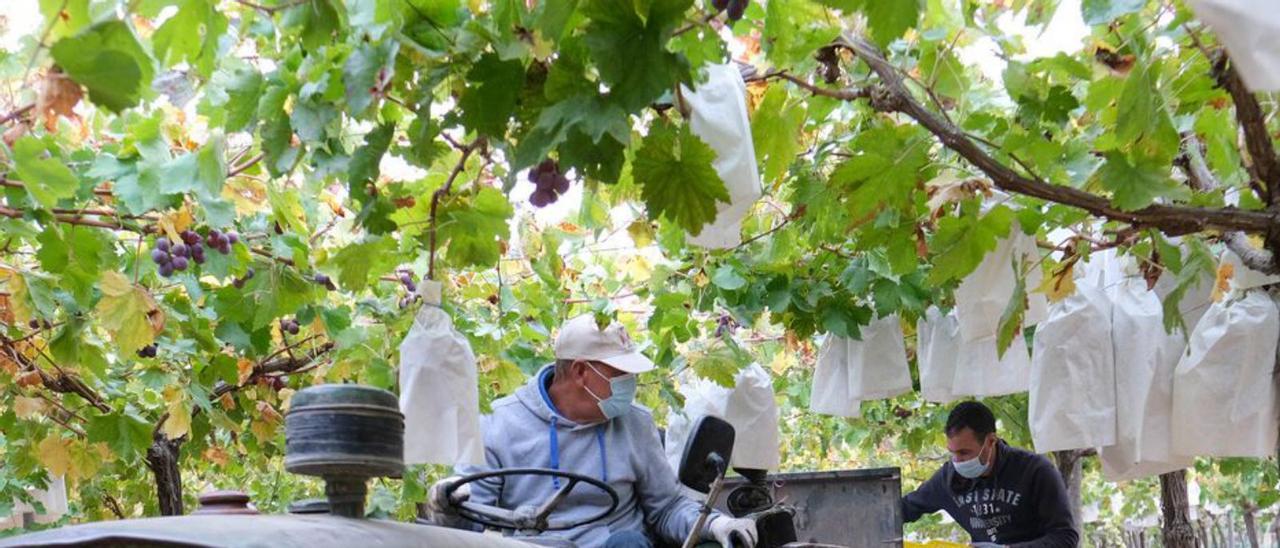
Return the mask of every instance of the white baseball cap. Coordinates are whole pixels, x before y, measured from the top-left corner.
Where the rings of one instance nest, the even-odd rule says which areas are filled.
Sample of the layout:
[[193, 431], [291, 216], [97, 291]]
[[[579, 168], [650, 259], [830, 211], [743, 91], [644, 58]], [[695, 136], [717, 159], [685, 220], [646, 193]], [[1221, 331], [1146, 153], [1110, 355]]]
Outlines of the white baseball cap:
[[598, 327], [593, 314], [585, 314], [571, 319], [562, 325], [555, 342], [555, 356], [557, 360], [584, 360], [601, 362], [621, 371], [634, 374], [649, 371], [656, 368], [651, 360], [639, 352], [623, 326], [615, 321], [602, 330]]

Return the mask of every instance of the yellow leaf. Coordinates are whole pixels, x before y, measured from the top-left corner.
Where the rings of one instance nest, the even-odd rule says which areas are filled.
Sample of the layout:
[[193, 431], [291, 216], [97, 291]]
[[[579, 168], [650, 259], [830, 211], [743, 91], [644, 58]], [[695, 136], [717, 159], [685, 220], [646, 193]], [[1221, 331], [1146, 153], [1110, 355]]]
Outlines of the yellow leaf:
[[166, 409], [169, 415], [162, 426], [162, 431], [168, 439], [177, 439], [189, 433], [192, 420], [190, 406], [187, 402], [185, 392], [179, 386], [170, 386], [164, 390], [164, 398], [167, 404]]
[[628, 233], [632, 239], [636, 248], [641, 248], [646, 247], [654, 242], [654, 229], [652, 224], [648, 220], [640, 219], [629, 224], [627, 228]]
[[238, 384], [243, 385], [248, 379], [253, 372], [254, 362], [246, 358], [240, 358], [237, 362]]
[[59, 437], [55, 434], [42, 440], [36, 447], [36, 459], [54, 476], [66, 475], [71, 468], [71, 457], [67, 441]]
[[14, 403], [14, 411], [17, 417], [23, 419], [29, 419], [43, 412], [45, 408], [45, 403], [42, 399], [17, 396]]
[[281, 407], [283, 411], [288, 412], [291, 402], [291, 398], [294, 394], [295, 390], [288, 388], [284, 388], [278, 391], [277, 395], [281, 403]]
[[229, 393], [225, 393], [219, 398], [219, 402], [225, 410], [230, 411], [234, 409], [236, 405], [234, 400]]
[[1223, 261], [1217, 269], [1215, 282], [1212, 294], [1212, 298], [1214, 302], [1220, 302], [1231, 289], [1231, 282], [1234, 277], [1234, 263]]
[[696, 286], [700, 288], [706, 286], [710, 282], [709, 278], [705, 273], [705, 271], [701, 270], [695, 275], [693, 280]]
[[185, 203], [181, 208], [164, 214], [159, 221], [159, 226], [172, 241], [181, 241], [181, 233], [191, 227], [194, 223], [193, 216]]
[[1075, 262], [1071, 260], [1061, 268], [1054, 271], [1051, 276], [1044, 277], [1039, 288], [1036, 291], [1045, 295], [1050, 302], [1058, 302], [1075, 293], [1076, 289], [1075, 279], [1073, 273]]
[[158, 308], [149, 293], [143, 288], [132, 283], [122, 273], [111, 271], [104, 273], [100, 285], [103, 296], [95, 310], [99, 317], [101, 325], [110, 333], [113, 339], [120, 347], [120, 352], [127, 355], [153, 342], [157, 334], [164, 328], [164, 314]]
[[264, 184], [254, 178], [245, 176], [227, 178], [222, 191], [222, 197], [230, 199], [235, 206], [237, 214], [247, 215], [268, 209], [270, 205], [267, 196], [267, 190]]
[[73, 481], [91, 477], [97, 474], [104, 462], [108, 461], [111, 456], [109, 448], [102, 442], [91, 444], [78, 440], [74, 440], [67, 445], [70, 458], [67, 478]]
[[0, 268], [0, 282], [4, 282], [3, 286], [9, 294], [9, 307], [12, 314], [19, 324], [25, 323], [33, 317], [35, 311], [32, 305], [24, 276], [15, 270]]
[[791, 352], [781, 351], [776, 353], [769, 366], [773, 373], [779, 375], [783, 374], [796, 363], [795, 357]]
[[252, 420], [250, 430], [260, 443], [268, 443], [272, 441], [276, 433], [278, 426], [282, 419], [278, 412], [268, 404], [264, 402], [259, 402], [257, 408], [260, 415]]

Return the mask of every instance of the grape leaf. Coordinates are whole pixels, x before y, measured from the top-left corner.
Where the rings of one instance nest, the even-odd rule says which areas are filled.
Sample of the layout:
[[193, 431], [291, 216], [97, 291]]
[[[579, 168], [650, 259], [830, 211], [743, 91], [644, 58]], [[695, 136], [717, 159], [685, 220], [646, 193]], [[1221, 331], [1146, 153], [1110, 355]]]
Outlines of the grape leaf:
[[883, 47], [904, 34], [906, 30], [916, 25], [921, 9], [919, 0], [896, 0], [892, 1], [874, 0], [865, 0], [863, 11], [867, 18], [868, 27], [873, 40]]
[[447, 242], [446, 256], [451, 263], [463, 266], [489, 267], [497, 263], [500, 257], [499, 241], [509, 238], [508, 220], [513, 215], [514, 209], [502, 192], [491, 187], [483, 187], [469, 201], [456, 199], [440, 210], [438, 218], [438, 232], [442, 243]]
[[382, 237], [372, 237], [347, 246], [338, 251], [332, 262], [338, 266], [339, 270], [338, 280], [341, 287], [349, 290], [358, 292], [368, 286], [370, 275], [374, 270], [376, 265], [383, 263], [385, 257], [391, 256], [394, 250], [394, 239]]
[[629, 113], [645, 106], [678, 83], [692, 81], [692, 73], [685, 57], [668, 51], [666, 44], [678, 23], [682, 21], [693, 0], [653, 0], [649, 2], [633, 4], [608, 0], [592, 0], [582, 5], [582, 10], [590, 19], [584, 39], [603, 82], [609, 86], [609, 98]]
[[113, 339], [119, 346], [121, 353], [130, 354], [154, 341], [155, 335], [162, 331], [164, 314], [159, 310], [149, 293], [143, 288], [135, 285], [119, 272], [110, 271], [103, 273], [101, 285], [102, 297], [95, 310], [99, 318], [100, 323], [111, 335]]
[[395, 128], [394, 124], [384, 124], [379, 126], [365, 135], [365, 143], [354, 152], [348, 165], [348, 173], [349, 195], [362, 204], [369, 202], [373, 197], [366, 189], [366, 184], [376, 181], [380, 173], [379, 168], [380, 162], [390, 145]]
[[1140, 209], [1154, 203], [1157, 198], [1168, 198], [1178, 200], [1190, 199], [1190, 190], [1169, 177], [1168, 168], [1141, 161], [1135, 164], [1124, 154], [1113, 151], [1106, 154], [1106, 161], [1095, 175], [1102, 187], [1112, 192], [1112, 203], [1120, 209], [1130, 211]]
[[964, 211], [977, 208], [973, 202], [968, 202], [960, 215], [945, 217], [938, 222], [938, 228], [929, 243], [930, 250], [934, 252], [933, 267], [929, 274], [929, 282], [935, 284], [961, 279], [978, 267], [986, 253], [995, 249], [998, 239], [1008, 235], [1015, 215], [1007, 206], [995, 206], [985, 215], [979, 216], [976, 211]]
[[217, 61], [218, 49], [218, 40], [227, 29], [228, 21], [210, 0], [182, 0], [178, 5], [178, 11], [158, 28], [152, 37], [153, 49], [159, 61], [165, 66], [171, 66], [180, 62], [188, 62], [198, 70], [200, 74], [207, 76], [211, 74]]
[[482, 134], [499, 137], [505, 134], [508, 121], [515, 109], [518, 96], [524, 81], [524, 69], [519, 61], [504, 61], [497, 54], [487, 53], [479, 59], [467, 74], [467, 79], [472, 83], [463, 94], [458, 104], [462, 112], [462, 121], [467, 128]]
[[136, 105], [149, 87], [154, 73], [153, 62], [139, 43], [127, 24], [119, 20], [108, 20], [95, 24], [76, 35], [59, 40], [51, 49], [52, 57], [68, 76], [88, 89], [91, 101], [112, 111], [119, 112]]
[[107, 444], [117, 458], [124, 460], [131, 460], [137, 456], [143, 454], [152, 442], [152, 426], [144, 421], [130, 414], [113, 412], [108, 414], [93, 416], [89, 418], [88, 423], [85, 429], [90, 442]]
[[1003, 358], [1004, 354], [1014, 342], [1016, 335], [1020, 334], [1027, 307], [1027, 299], [1024, 269], [1022, 265], [1018, 265], [1015, 259], [1011, 266], [1016, 272], [1013, 292], [998, 322], [997, 339], [998, 358]]
[[14, 161], [16, 173], [33, 199], [46, 207], [53, 207], [59, 200], [73, 196], [79, 186], [79, 178], [61, 161], [55, 157], [45, 157], [48, 150], [45, 144], [33, 137], [25, 136], [17, 141], [13, 146]]
[[256, 71], [247, 69], [238, 71], [231, 76], [226, 88], [227, 97], [225, 129], [229, 132], [239, 131], [248, 128], [257, 118], [258, 101], [263, 91], [264, 81], [261, 75]]
[[636, 181], [642, 185], [641, 194], [651, 219], [666, 217], [690, 233], [699, 234], [704, 225], [715, 220], [717, 202], [729, 202], [729, 194], [719, 174], [712, 168], [716, 153], [686, 126], [676, 127], [668, 123], [652, 127], [635, 156], [632, 168]]
[[[346, 101], [351, 116], [360, 116], [374, 102], [373, 91], [381, 88], [381, 82], [390, 81], [394, 68], [394, 60], [400, 42], [392, 40], [375, 45], [366, 43], [361, 44], [350, 54], [343, 67], [343, 79]], [[518, 91], [518, 84], [511, 88]]]
[[752, 139], [755, 146], [756, 158], [764, 164], [763, 176], [765, 183], [772, 183], [778, 179], [792, 163], [802, 144], [799, 134], [805, 119], [805, 106], [801, 103], [790, 103], [784, 86], [770, 86], [764, 97], [751, 118]]
[[830, 44], [839, 34], [840, 28], [831, 22], [822, 8], [805, 0], [772, 0], [766, 4], [766, 11], [763, 44], [769, 60], [776, 66], [797, 68], [806, 64], [812, 65], [814, 52], [820, 47]]
[[1120, 16], [1139, 11], [1145, 6], [1147, 0], [1083, 0], [1081, 7], [1082, 17], [1087, 25], [1099, 25], [1107, 23]]

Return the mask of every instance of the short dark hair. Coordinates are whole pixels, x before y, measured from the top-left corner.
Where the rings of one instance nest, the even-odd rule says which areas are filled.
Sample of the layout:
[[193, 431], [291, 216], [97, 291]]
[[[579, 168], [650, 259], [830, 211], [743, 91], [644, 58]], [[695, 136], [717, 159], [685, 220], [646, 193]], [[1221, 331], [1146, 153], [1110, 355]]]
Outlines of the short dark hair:
[[966, 401], [955, 406], [950, 413], [945, 428], [946, 436], [953, 436], [966, 427], [971, 429], [979, 440], [985, 439], [987, 435], [996, 432], [995, 418], [991, 410], [982, 403], [975, 401]]

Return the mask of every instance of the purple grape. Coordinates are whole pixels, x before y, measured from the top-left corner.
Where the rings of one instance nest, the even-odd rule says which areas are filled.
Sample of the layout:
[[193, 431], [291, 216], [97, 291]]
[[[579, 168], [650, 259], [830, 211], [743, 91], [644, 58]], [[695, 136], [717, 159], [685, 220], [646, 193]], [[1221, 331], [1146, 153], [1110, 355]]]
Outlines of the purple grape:
[[183, 271], [187, 269], [188, 265], [188, 259], [184, 257], [178, 257], [174, 258], [172, 262], [170, 263], [175, 270], [179, 271]]
[[171, 254], [175, 257], [190, 257], [190, 249], [186, 245], [182, 244], [177, 244], [172, 247]]
[[190, 245], [194, 244], [198, 242], [200, 238], [199, 234], [192, 230], [188, 229], [181, 233], [181, 238], [186, 244]]
[[734, 22], [740, 20], [743, 16], [749, 0], [730, 0], [727, 11], [727, 17], [729, 21]]
[[157, 239], [155, 244], [155, 248], [165, 252], [168, 252], [170, 249], [170, 241], [166, 238]]
[[163, 277], [168, 277], [172, 275], [174, 271], [175, 267], [174, 262], [169, 262], [160, 265], [158, 269], [159, 274]]
[[243, 287], [245, 284], [245, 280], [242, 278], [235, 278], [232, 282], [233, 286], [238, 289]]
[[158, 248], [156, 248], [151, 251], [151, 257], [154, 263], [159, 264], [163, 264], [169, 261], [170, 257], [168, 253]]
[[224, 255], [228, 255], [231, 251], [230, 244], [224, 241], [217, 249], [220, 253]]
[[407, 273], [401, 273], [399, 278], [400, 282], [406, 286], [413, 283], [413, 279], [411, 274]]
[[569, 188], [569, 180], [562, 175], [556, 178], [552, 187], [556, 193], [563, 194], [567, 192]]
[[33, 329], [38, 329], [41, 325], [39, 320], [37, 319], [32, 319], [28, 322], [28, 326]]
[[407, 284], [405, 284], [406, 289], [411, 293], [416, 292], [416, 284], [411, 281]]
[[203, 254], [193, 255], [192, 261], [199, 265], [204, 264], [206, 260]]
[[255, 274], [255, 270], [251, 267], [246, 270], [245, 276], [244, 274], [243, 278], [244, 280], [248, 280], [253, 278]]
[[544, 207], [556, 201], [556, 194], [550, 189], [538, 189], [533, 192], [530, 198], [530, 203], [536, 207]]
[[712, 0], [712, 4], [716, 11], [722, 11], [726, 9], [729, 4], [729, 0]]
[[229, 231], [225, 233], [225, 237], [230, 244], [234, 244], [239, 241], [238, 234], [234, 231]]

